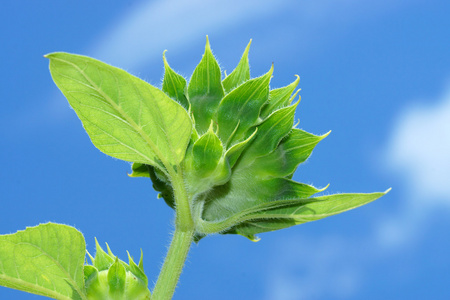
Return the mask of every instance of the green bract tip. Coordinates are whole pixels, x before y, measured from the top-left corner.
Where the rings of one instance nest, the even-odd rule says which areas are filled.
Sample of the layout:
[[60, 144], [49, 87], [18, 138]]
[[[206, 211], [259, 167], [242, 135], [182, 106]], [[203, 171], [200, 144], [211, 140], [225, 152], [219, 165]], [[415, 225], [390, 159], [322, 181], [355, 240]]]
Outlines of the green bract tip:
[[107, 244], [108, 254], [103, 250], [96, 239], [96, 254], [93, 260], [93, 265], [85, 265], [84, 268], [86, 295], [89, 300], [102, 300], [106, 299], [119, 300], [130, 300], [134, 299], [139, 300], [149, 300], [151, 295], [147, 286], [148, 280], [144, 272], [142, 264], [142, 250], [141, 253], [141, 260], [137, 266], [128, 252], [129, 265], [115, 257]]

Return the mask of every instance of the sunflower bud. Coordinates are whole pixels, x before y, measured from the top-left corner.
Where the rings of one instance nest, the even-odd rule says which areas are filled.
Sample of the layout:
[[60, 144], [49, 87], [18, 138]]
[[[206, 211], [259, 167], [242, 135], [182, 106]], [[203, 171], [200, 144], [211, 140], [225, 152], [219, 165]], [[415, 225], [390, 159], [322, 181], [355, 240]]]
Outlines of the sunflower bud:
[[113, 255], [108, 245], [107, 246], [108, 254], [104, 251], [96, 239], [96, 254], [94, 258], [88, 253], [92, 261], [92, 265], [84, 265], [84, 272], [86, 292], [88, 300], [147, 300], [151, 299], [151, 294], [148, 288], [148, 280], [143, 269], [143, 257], [142, 255], [138, 266], [128, 253], [129, 263], [127, 264], [117, 258], [119, 257]]

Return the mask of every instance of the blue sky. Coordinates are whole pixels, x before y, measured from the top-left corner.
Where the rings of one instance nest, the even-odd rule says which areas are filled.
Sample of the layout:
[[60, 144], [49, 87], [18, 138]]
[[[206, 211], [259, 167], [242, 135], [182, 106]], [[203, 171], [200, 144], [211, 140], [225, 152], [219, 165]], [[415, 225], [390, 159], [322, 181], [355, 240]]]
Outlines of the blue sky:
[[[331, 184], [327, 192], [374, 192], [394, 188], [388, 195], [364, 207], [340, 215], [277, 232], [263, 234], [257, 244], [238, 236], [212, 236], [193, 246], [174, 299], [251, 299], [274, 300], [323, 299], [450, 299], [450, 237], [450, 154], [450, 1], [405, 0], [227, 1], [92, 1], [19, 1], [5, 0], [0, 11], [1, 60], [0, 93], [3, 108], [0, 112], [1, 163], [0, 182], [1, 208], [0, 233], [9, 233], [48, 221], [73, 225], [84, 233], [89, 249], [93, 253], [94, 236], [110, 245], [114, 253], [125, 259], [127, 249], [135, 258], [143, 248], [146, 273], [152, 282], [156, 279], [172, 230], [173, 212], [155, 195], [148, 180], [128, 178], [129, 164], [106, 156], [93, 147], [76, 116], [51, 80], [45, 53], [60, 51], [89, 55], [126, 70], [159, 87], [163, 75], [162, 52], [166, 49], [170, 65], [188, 78], [202, 56], [206, 34], [223, 69], [232, 71], [249, 40], [253, 39], [250, 55], [251, 72], [255, 77], [265, 73], [273, 61], [275, 66], [272, 88], [281, 87], [293, 81], [295, 74], [299, 74], [302, 100], [297, 110], [301, 128], [317, 134], [333, 131], [317, 148], [310, 159], [298, 169], [294, 179], [320, 186]], [[43, 298], [0, 287], [0, 299], [39, 299]]]

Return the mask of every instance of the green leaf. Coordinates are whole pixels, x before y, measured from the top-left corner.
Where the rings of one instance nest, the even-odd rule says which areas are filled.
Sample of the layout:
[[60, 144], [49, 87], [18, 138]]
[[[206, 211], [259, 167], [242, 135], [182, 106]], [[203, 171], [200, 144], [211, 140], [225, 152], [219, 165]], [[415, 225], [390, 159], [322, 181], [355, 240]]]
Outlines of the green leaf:
[[0, 285], [11, 288], [56, 299], [87, 299], [84, 294], [84, 282], [83, 265], [85, 258], [85, 243], [83, 235], [73, 227], [59, 224], [48, 223], [33, 227], [29, 227], [23, 231], [19, 231], [14, 234], [0, 235]]
[[247, 138], [246, 134], [249, 129], [256, 124], [259, 116], [260, 110], [264, 103], [268, 100], [270, 80], [273, 72], [273, 65], [267, 74], [248, 81], [233, 90], [223, 98], [218, 109], [217, 117], [217, 121], [219, 129], [218, 135], [221, 140], [226, 142], [227, 146]]
[[250, 40], [242, 56], [240, 61], [235, 69], [224, 79], [222, 83], [226, 93], [228, 93], [232, 90], [246, 81], [250, 80], [250, 70], [248, 58], [248, 55], [252, 39]]
[[300, 80], [300, 77], [296, 75], [297, 79], [292, 83], [286, 87], [275, 89], [270, 91], [268, 103], [262, 108], [261, 113], [261, 118], [265, 118], [273, 112], [277, 110], [290, 104], [291, 100], [292, 100], [291, 95], [297, 86]]
[[192, 130], [192, 124], [187, 112], [180, 104], [170, 98], [160, 90], [122, 70], [88, 57], [63, 53], [53, 53], [46, 56], [50, 61], [50, 71], [55, 82], [67, 99], [81, 120], [94, 145], [104, 153], [119, 159], [152, 165], [161, 168], [179, 164], [183, 160]]
[[173, 99], [178, 101], [187, 111], [190, 105], [188, 100], [185, 95], [186, 85], [186, 81], [183, 76], [180, 75], [171, 69], [166, 59], [165, 54], [166, 51], [164, 51], [163, 56], [164, 65], [165, 69], [162, 87], [162, 90], [169, 96]]
[[204, 54], [200, 62], [194, 71], [190, 80], [188, 87], [189, 102], [191, 103], [191, 110], [194, 116], [196, 129], [201, 134], [207, 131], [213, 116], [216, 112], [218, 106], [224, 94], [221, 78], [221, 70], [211, 50], [208, 38], [207, 37], [205, 50]]
[[289, 200], [286, 206], [281, 205], [272, 209], [265, 210], [245, 216], [249, 221], [243, 222], [224, 233], [235, 233], [250, 237], [260, 233], [277, 230], [304, 223], [317, 220], [334, 215], [359, 207], [375, 200], [386, 194], [390, 189], [381, 193], [359, 194], [339, 194], [310, 198], [308, 203], [304, 203], [302, 199], [298, 199], [298, 203], [294, 204]]

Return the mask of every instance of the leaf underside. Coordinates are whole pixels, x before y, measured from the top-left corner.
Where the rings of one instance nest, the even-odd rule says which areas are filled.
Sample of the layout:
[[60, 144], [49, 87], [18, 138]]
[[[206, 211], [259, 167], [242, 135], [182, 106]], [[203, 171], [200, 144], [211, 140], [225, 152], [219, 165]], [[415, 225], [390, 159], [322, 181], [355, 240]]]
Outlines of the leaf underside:
[[85, 259], [85, 243], [83, 235], [72, 227], [64, 225], [48, 223], [44, 224], [11, 234], [0, 236], [0, 285], [11, 288], [56, 299], [85, 299], [84, 292], [83, 264]]
[[65, 53], [53, 53], [46, 56], [50, 61], [50, 71], [55, 82], [66, 97], [82, 122], [94, 145], [101, 151], [116, 158], [132, 162], [137, 162], [162, 168], [166, 165], [177, 165], [183, 160], [186, 148], [189, 141], [192, 129], [192, 124], [188, 114], [182, 106], [160, 90], [120, 69], [108, 65], [92, 58]]
[[247, 221], [243, 222], [223, 233], [232, 233], [244, 235], [254, 240], [254, 235], [265, 232], [277, 230], [317, 220], [344, 212], [374, 201], [387, 193], [383, 193], [359, 194], [337, 194], [313, 198], [309, 198], [307, 203], [297, 202], [299, 203], [291, 203], [284, 205], [281, 202], [278, 207], [250, 214], [246, 216]]

